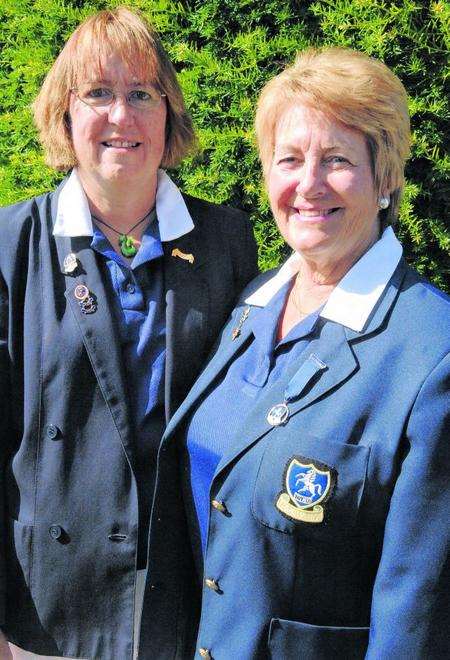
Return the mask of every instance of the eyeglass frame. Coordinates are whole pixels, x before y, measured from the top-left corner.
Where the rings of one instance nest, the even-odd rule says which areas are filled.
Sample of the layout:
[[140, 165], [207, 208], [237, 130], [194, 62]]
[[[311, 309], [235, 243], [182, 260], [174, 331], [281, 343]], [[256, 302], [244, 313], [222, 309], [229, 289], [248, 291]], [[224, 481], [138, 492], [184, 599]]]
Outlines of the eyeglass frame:
[[78, 92], [81, 91], [76, 87], [70, 88], [70, 91], [84, 104], [91, 108], [105, 109], [111, 107], [116, 102], [118, 98], [123, 97], [126, 105], [134, 109], [145, 111], [150, 111], [155, 110], [160, 105], [162, 98], [167, 98], [166, 94], [155, 89], [155, 90], [159, 95], [159, 99], [155, 105], [150, 105], [146, 108], [137, 106], [130, 102], [129, 95], [134, 91], [139, 91], [139, 87], [125, 94], [121, 92], [117, 92], [114, 88], [105, 86], [102, 88], [106, 89], [112, 93], [112, 97], [108, 102], [90, 103], [81, 97]]

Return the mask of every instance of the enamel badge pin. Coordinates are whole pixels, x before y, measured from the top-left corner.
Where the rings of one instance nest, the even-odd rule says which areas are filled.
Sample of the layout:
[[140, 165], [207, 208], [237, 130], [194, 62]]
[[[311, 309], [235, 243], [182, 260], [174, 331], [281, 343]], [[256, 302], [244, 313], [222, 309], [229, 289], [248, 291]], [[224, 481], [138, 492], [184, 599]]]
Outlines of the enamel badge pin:
[[95, 295], [90, 291], [86, 285], [82, 284], [78, 284], [74, 290], [74, 295], [78, 303], [83, 314], [91, 314], [96, 312], [97, 308], [97, 304]]
[[294, 457], [287, 463], [284, 475], [284, 481], [285, 491], [281, 492], [276, 502], [276, 507], [283, 515], [292, 520], [313, 523], [321, 523], [324, 519], [324, 509], [323, 505], [329, 498], [335, 486], [337, 473], [334, 469], [308, 458]]
[[171, 253], [171, 256], [180, 258], [187, 261], [191, 264], [195, 263], [194, 262], [194, 256], [195, 255], [182, 252], [179, 248], [174, 248]]

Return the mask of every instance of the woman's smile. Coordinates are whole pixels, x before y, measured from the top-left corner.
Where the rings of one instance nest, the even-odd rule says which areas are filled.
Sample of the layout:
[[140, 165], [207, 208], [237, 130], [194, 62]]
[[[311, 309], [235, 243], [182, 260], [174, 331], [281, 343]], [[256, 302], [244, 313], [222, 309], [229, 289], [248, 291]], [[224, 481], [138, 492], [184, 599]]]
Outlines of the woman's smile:
[[342, 210], [340, 207], [336, 207], [315, 209], [311, 209], [297, 208], [293, 207], [293, 211], [299, 221], [306, 222], [325, 222], [336, 217], [338, 212]]
[[102, 145], [110, 149], [118, 149], [124, 151], [126, 150], [135, 149], [142, 144], [139, 142], [131, 141], [116, 139], [111, 140], [102, 141]]

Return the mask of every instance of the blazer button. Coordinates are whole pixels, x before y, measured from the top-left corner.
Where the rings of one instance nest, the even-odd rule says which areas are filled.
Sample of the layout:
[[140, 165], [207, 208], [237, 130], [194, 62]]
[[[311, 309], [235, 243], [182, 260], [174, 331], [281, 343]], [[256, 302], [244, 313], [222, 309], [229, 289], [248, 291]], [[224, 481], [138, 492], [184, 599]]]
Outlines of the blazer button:
[[213, 499], [211, 503], [214, 508], [224, 514], [228, 514], [228, 509], [223, 501]]
[[205, 585], [217, 593], [221, 593], [221, 591], [218, 583], [216, 580], [209, 578], [205, 578]]
[[58, 540], [62, 535], [63, 531], [61, 527], [61, 526], [54, 524], [49, 527], [49, 531], [50, 537], [54, 540]]
[[46, 434], [47, 438], [53, 440], [57, 439], [57, 438], [59, 434], [59, 430], [57, 426], [53, 424], [49, 424], [46, 428]]
[[210, 650], [205, 648], [199, 648], [199, 652], [200, 656], [207, 659], [208, 660], [212, 660], [212, 656]]
[[126, 534], [118, 533], [112, 533], [108, 534], [108, 539], [111, 541], [116, 542], [120, 542], [124, 541], [128, 538]]

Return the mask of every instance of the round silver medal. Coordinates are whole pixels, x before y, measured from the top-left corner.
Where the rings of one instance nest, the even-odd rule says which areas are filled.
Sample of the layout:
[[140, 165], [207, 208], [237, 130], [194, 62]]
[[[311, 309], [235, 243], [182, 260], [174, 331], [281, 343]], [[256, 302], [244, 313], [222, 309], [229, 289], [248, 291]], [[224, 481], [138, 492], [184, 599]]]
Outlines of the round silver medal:
[[267, 415], [267, 420], [270, 425], [275, 426], [281, 425], [285, 423], [289, 416], [289, 410], [287, 404], [283, 402], [279, 404], [274, 405], [269, 411]]

